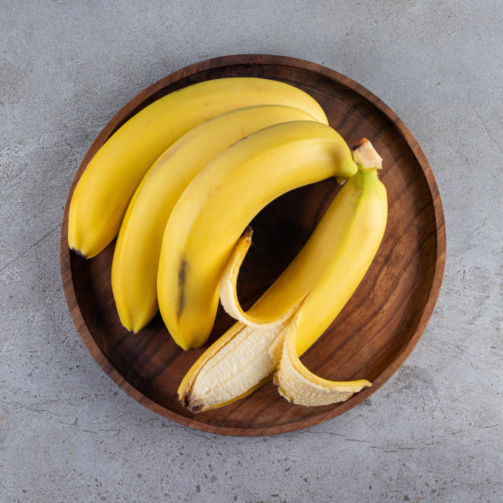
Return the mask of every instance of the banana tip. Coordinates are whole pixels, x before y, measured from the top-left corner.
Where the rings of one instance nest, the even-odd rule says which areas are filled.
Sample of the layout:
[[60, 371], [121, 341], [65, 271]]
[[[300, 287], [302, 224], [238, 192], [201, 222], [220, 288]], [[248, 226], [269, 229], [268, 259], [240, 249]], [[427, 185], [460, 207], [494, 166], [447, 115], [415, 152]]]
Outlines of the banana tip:
[[92, 258], [87, 256], [83, 253], [83, 252], [78, 249], [71, 247], [70, 246], [70, 250], [79, 256], [85, 259], [87, 259]]
[[190, 413], [195, 414], [204, 410], [202, 405], [198, 404], [195, 404], [190, 393], [189, 392], [185, 392], [180, 395], [180, 393], [178, 399], [178, 400], [180, 404], [190, 412]]
[[367, 138], [362, 138], [358, 144], [353, 147], [353, 160], [362, 170], [382, 169], [382, 159], [375, 149], [371, 142]]
[[247, 241], [251, 241], [254, 232], [252, 227], [250, 226], [249, 225], [245, 231], [244, 236], [245, 237]]

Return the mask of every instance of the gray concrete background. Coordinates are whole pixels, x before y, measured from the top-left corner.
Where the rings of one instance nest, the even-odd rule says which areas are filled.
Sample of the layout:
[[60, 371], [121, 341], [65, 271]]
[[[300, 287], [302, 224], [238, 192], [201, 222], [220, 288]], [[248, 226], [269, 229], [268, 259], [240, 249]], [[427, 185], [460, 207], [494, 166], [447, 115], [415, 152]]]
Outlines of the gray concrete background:
[[[139, 1], [0, 0], [0, 502], [83, 501], [293, 502], [372, 501], [503, 502], [502, 304], [503, 184], [500, 137], [503, 126], [503, 4], [498, 1], [369, 0], [333, 1]], [[191, 430], [157, 416], [128, 397], [98, 367], [82, 343], [70, 318], [60, 283], [58, 248], [63, 207], [76, 169], [95, 136], [120, 107], [147, 86], [179, 68], [212, 57], [237, 53], [267, 53], [296, 57], [323, 64], [356, 80], [385, 101], [412, 130], [430, 161], [442, 195], [447, 225], [448, 253], [444, 283], [436, 311], [419, 345], [398, 373], [368, 401], [337, 419], [303, 431], [276, 437], [247, 439], [224, 437]]]

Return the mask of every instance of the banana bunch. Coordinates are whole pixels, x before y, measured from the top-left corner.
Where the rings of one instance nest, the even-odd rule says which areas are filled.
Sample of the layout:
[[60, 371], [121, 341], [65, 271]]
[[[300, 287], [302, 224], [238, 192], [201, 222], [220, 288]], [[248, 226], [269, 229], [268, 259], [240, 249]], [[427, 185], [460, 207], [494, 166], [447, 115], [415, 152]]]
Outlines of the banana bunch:
[[[309, 95], [288, 84], [260, 78], [224, 78], [196, 84], [170, 94], [149, 105], [124, 123], [108, 140], [89, 163], [77, 185], [70, 204], [68, 240], [71, 249], [89, 259], [99, 253], [117, 237], [112, 264], [112, 289], [121, 324], [134, 333], [146, 326], [158, 310], [175, 342], [184, 350], [204, 346], [213, 327], [219, 302], [238, 322], [199, 358], [184, 378], [178, 390], [180, 400], [193, 412], [223, 406], [248, 394], [272, 377], [285, 399], [304, 405], [318, 405], [342, 401], [371, 383], [367, 381], [330, 382], [311, 374], [298, 359], [321, 335], [350, 298], [371, 264], [384, 234], [387, 212], [386, 190], [376, 175], [382, 160], [366, 140], [352, 153], [340, 135], [330, 127], [321, 106]], [[347, 181], [298, 256], [248, 312], [242, 310], [235, 291], [239, 270], [253, 237], [247, 224], [270, 202], [290, 190], [331, 177]]]

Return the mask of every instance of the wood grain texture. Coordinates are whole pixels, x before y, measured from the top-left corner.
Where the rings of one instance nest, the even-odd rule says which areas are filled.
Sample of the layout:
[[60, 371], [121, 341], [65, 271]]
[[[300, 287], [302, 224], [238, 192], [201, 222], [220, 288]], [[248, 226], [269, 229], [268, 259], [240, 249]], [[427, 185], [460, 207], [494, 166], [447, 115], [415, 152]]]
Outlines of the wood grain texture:
[[[187, 426], [215, 433], [246, 436], [271, 435], [299, 430], [336, 417], [360, 403], [380, 388], [404, 362], [419, 340], [431, 316], [440, 290], [445, 264], [446, 239], [442, 203], [432, 171], [416, 140], [394, 112], [365, 88], [337, 72], [306, 61], [278, 56], [258, 55], [236, 55], [209, 60], [185, 68], [161, 80], [142, 92], [121, 109], [97, 137], [82, 162], [70, 190], [62, 224], [60, 254], [63, 285], [70, 312], [79, 333], [93, 357], [111, 378], [132, 397], [158, 414]], [[183, 376], [205, 348], [184, 352], [173, 343], [158, 314], [139, 334], [128, 333], [120, 324], [113, 300], [110, 277], [114, 243], [94, 259], [86, 260], [68, 250], [67, 225], [69, 203], [76, 184], [92, 156], [118, 127], [145, 106], [170, 92], [203, 80], [233, 76], [255, 76], [283, 81], [303, 89], [317, 99], [327, 113], [331, 126], [338, 130], [351, 147], [364, 136], [369, 139], [383, 158], [382, 180], [388, 190], [389, 218], [383, 243], [369, 271], [344, 310], [325, 333], [302, 358], [307, 367], [322, 377], [337, 380], [367, 378], [374, 384], [342, 404], [309, 408], [290, 404], [280, 396], [272, 383], [267, 384], [247, 398], [223, 408], [194, 415], [183, 409], [177, 400], [176, 391]], [[254, 242], [243, 265], [237, 289], [244, 306], [250, 306], [285, 268], [305, 242], [339, 189], [332, 179], [292, 191], [273, 202], [253, 220]], [[220, 310], [209, 344], [234, 322]]]

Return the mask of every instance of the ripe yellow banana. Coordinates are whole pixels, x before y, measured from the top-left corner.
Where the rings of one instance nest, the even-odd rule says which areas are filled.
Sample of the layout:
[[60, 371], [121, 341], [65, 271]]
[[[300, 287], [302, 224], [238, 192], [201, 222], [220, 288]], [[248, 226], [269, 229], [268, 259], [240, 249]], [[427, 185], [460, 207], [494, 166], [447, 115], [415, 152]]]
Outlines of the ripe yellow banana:
[[211, 118], [231, 110], [245, 107], [269, 104], [292, 106], [303, 110], [322, 122], [327, 123], [326, 117], [321, 107], [310, 95], [293, 86], [273, 80], [254, 78], [225, 78], [202, 82], [171, 93], [148, 106], [132, 117], [113, 134], [90, 161], [76, 187], [70, 205], [68, 239], [70, 248], [88, 258], [95, 256], [105, 248], [116, 236], [131, 198], [147, 171], [163, 152], [179, 138], [194, 127]]
[[162, 154], [149, 171], [135, 193], [128, 208], [121, 227], [115, 248], [112, 267], [112, 290], [121, 322], [129, 331], [138, 332], [150, 321], [158, 310], [157, 297], [157, 274], [163, 234], [169, 217], [180, 196], [195, 176], [217, 155], [232, 144], [244, 137], [268, 126], [290, 121], [315, 120], [310, 114], [298, 109], [280, 105], [266, 105], [240, 109], [225, 113], [203, 123], [184, 135]]
[[318, 122], [296, 121], [271, 126], [252, 134], [223, 151], [197, 175], [181, 196], [170, 217], [163, 238], [158, 275], [158, 297], [160, 310], [165, 323], [175, 342], [184, 349], [199, 347], [205, 343], [212, 329], [218, 304], [218, 287], [224, 267], [238, 239], [254, 216], [272, 200], [295, 188], [335, 176], [351, 177], [357, 170], [349, 149], [340, 135], [330, 127]]
[[304, 367], [298, 358], [319, 338], [337, 316], [354, 292], [366, 273], [380, 245], [385, 230], [387, 218], [387, 202], [386, 189], [377, 177], [377, 169], [381, 167], [381, 160], [369, 142], [364, 141], [354, 152], [354, 159], [359, 168], [357, 173], [343, 186], [303, 248], [284, 272], [246, 314], [240, 308], [236, 292], [236, 283], [240, 265], [252, 238], [248, 233], [240, 240], [225, 268], [220, 289], [222, 303], [229, 313], [240, 320], [205, 352], [187, 373], [178, 390], [181, 401], [194, 412], [223, 406], [247, 395], [268, 379], [272, 373], [282, 395], [293, 402], [305, 405], [320, 405], [344, 400], [370, 383], [365, 380], [335, 383], [316, 377]]

